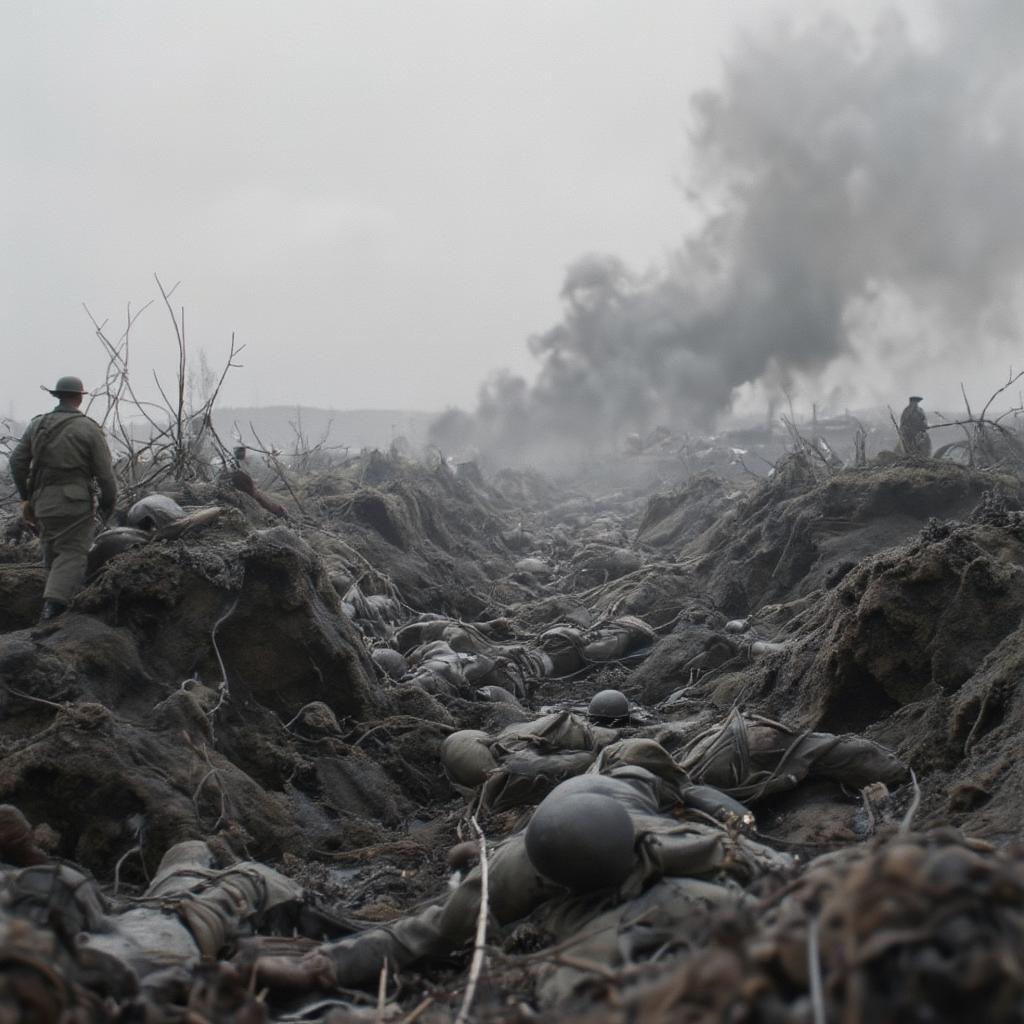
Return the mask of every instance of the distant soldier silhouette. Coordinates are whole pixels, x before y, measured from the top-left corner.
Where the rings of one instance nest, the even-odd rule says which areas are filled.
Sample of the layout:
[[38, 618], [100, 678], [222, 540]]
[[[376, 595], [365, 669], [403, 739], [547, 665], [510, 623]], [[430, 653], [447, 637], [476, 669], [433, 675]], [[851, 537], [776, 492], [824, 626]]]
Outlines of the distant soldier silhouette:
[[910, 455], [919, 455], [925, 457], [931, 456], [931, 444], [926, 416], [920, 406], [923, 399], [921, 396], [910, 396], [908, 402], [900, 417], [899, 430], [900, 441], [904, 453]]

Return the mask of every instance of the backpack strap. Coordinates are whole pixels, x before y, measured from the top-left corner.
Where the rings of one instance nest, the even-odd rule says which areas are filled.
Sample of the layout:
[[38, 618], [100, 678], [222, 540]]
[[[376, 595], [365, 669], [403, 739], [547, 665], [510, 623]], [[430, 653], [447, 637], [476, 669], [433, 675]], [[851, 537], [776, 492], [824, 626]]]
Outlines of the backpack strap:
[[32, 436], [30, 446], [31, 457], [27, 483], [29, 496], [33, 494], [35, 487], [35, 479], [42, 465], [42, 457], [53, 442], [72, 420], [76, 419], [82, 413], [69, 414], [63, 419], [55, 422], [49, 418], [52, 413], [43, 417]]

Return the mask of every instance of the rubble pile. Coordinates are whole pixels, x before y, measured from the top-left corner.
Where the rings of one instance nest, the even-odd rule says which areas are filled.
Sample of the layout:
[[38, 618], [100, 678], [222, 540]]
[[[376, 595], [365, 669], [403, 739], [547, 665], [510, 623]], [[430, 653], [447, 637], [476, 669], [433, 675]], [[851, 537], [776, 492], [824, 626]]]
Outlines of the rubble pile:
[[60, 618], [36, 626], [44, 579], [32, 540], [12, 536], [0, 549], [0, 1001], [10, 1018], [221, 1022], [452, 1019], [523, 1019], [748, 1021], [1020, 1019], [1024, 1013], [1021, 836], [1024, 632], [1024, 482], [1005, 472], [909, 458], [826, 472], [794, 454], [763, 482], [702, 474], [662, 492], [634, 485], [585, 494], [524, 471], [485, 478], [474, 464], [420, 463], [376, 452], [278, 486], [261, 502], [221, 480], [145, 499], [95, 544], [88, 584]]

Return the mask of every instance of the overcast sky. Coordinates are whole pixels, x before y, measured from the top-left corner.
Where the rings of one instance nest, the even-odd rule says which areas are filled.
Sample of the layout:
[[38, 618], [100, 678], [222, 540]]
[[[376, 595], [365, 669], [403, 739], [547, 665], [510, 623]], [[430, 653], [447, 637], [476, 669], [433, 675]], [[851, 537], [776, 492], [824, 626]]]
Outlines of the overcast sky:
[[[526, 342], [562, 319], [560, 292], [567, 267], [586, 252], [614, 254], [635, 270], [661, 266], [699, 224], [701, 207], [686, 196], [693, 94], [720, 87], [723, 63], [740, 33], [756, 38], [783, 15], [807, 21], [833, 9], [868, 26], [885, 0], [407, 0], [299, 0], [290, 3], [249, 0], [4, 0], [0, 5], [0, 322], [4, 354], [0, 414], [30, 415], [49, 403], [37, 387], [69, 371], [96, 385], [106, 363], [81, 304], [119, 333], [129, 301], [136, 307], [156, 296], [155, 270], [185, 307], [190, 351], [219, 366], [236, 331], [245, 366], [231, 375], [221, 404], [276, 404], [433, 410], [474, 406], [479, 385], [503, 366], [531, 378], [537, 367]], [[838, 401], [923, 385], [930, 395], [966, 376], [978, 389], [1003, 382], [1014, 345], [995, 350], [983, 369], [958, 350], [925, 359], [905, 344], [895, 347], [879, 334], [880, 357], [835, 367]], [[154, 368], [169, 382], [175, 353], [166, 311], [156, 305], [137, 325], [132, 355], [136, 386], [144, 390]], [[928, 0], [904, 0], [915, 31], [928, 36]]]
[[[247, 350], [224, 398], [228, 402], [434, 409], [472, 404], [481, 381], [500, 366], [530, 373], [526, 339], [559, 317], [558, 293], [567, 264], [587, 251], [613, 252], [638, 268], [656, 262], [684, 236], [688, 209], [678, 182], [685, 176], [689, 97], [717, 80], [722, 55], [738, 27], [754, 27], [781, 5], [762, 0], [481, 0], [270, 2], [223, 0], [196, 2], [7, 0], [0, 7], [0, 192], [4, 225], [0, 269], [4, 369], [0, 411], [26, 415], [40, 407], [38, 385], [70, 371], [95, 384], [105, 363], [81, 304], [120, 328], [128, 301], [138, 306], [156, 295], [152, 274], [179, 285], [191, 345], [219, 363], [233, 329]], [[139, 320], [134, 358], [140, 380], [156, 365], [168, 377], [172, 341], [164, 310], [153, 307]]]

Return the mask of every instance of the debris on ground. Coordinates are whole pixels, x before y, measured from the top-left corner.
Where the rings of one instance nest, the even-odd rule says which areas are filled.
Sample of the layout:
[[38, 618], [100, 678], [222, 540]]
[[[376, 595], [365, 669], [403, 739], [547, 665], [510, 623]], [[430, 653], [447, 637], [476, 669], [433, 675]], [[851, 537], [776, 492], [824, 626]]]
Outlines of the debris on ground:
[[[778, 461], [770, 474], [699, 472], [665, 485], [557, 483], [529, 470], [486, 474], [473, 462], [415, 461], [397, 452], [369, 452], [276, 486], [247, 487], [225, 477], [136, 496], [95, 543], [87, 585], [60, 619], [37, 625], [44, 581], [35, 538], [7, 528], [0, 549], [0, 920], [0, 1008], [13, 1019], [164, 1022], [533, 1020], [726, 1022], [1024, 1020], [1022, 801], [1024, 797], [1024, 481], [1005, 467], [893, 457], [843, 469], [801, 450]], [[694, 459], [693, 443], [664, 432], [626, 442], [637, 459]]]

